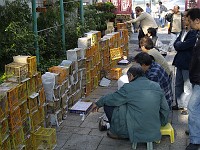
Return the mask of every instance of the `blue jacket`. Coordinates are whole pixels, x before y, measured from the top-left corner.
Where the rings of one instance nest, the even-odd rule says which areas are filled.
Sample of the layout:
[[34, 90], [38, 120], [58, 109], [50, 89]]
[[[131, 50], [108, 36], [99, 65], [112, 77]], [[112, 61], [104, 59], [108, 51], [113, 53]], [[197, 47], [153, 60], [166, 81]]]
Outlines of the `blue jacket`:
[[183, 31], [182, 30], [180, 34], [174, 43], [174, 47], [177, 52], [177, 53], [174, 58], [172, 65], [173, 65], [178, 68], [184, 70], [189, 70], [189, 66], [192, 56], [193, 47], [194, 47], [196, 40], [197, 31], [193, 30], [190, 30], [185, 37], [183, 42], [181, 42], [181, 39]]
[[131, 82], [125, 84], [117, 91], [115, 93], [109, 94], [99, 99], [95, 104], [99, 107], [103, 107], [104, 105], [111, 106], [115, 106], [115, 110], [114, 108], [111, 121], [111, 126], [110, 131], [120, 136], [120, 137], [124, 137], [129, 138], [131, 142], [146, 142], [159, 141], [161, 137], [160, 129], [161, 125], [165, 125], [168, 121], [169, 108], [163, 92], [158, 83], [149, 80], [145, 77], [139, 77]]

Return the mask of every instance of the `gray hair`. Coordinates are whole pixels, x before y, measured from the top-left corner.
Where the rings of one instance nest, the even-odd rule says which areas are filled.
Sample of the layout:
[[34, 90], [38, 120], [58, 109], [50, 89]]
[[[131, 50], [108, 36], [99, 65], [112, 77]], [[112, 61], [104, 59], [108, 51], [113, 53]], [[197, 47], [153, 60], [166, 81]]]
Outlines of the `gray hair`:
[[132, 65], [128, 70], [127, 73], [128, 76], [133, 75], [134, 79], [136, 77], [139, 77], [144, 76], [144, 72], [141, 66], [142, 65], [136, 64]]

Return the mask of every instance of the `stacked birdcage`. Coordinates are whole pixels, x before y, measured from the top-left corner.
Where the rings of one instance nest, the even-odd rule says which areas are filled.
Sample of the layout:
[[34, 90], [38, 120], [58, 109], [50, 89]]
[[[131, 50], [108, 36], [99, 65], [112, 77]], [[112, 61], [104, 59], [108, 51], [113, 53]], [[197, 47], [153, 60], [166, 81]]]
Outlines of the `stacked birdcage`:
[[[115, 19], [115, 23], [118, 24], [117, 28], [118, 27], [117, 29], [119, 29], [120, 26], [119, 25], [121, 25], [117, 23], [123, 23], [132, 19], [131, 14], [117, 14]], [[129, 36], [132, 32], [132, 24], [128, 23], [127, 25], [126, 23], [126, 29], [128, 29]], [[121, 28], [120, 29], [124, 29], [125, 27]]]
[[86, 37], [92, 40], [91, 41], [91, 42], [86, 49], [85, 55], [86, 57], [86, 80], [85, 93], [87, 97], [91, 92], [92, 91], [96, 88], [97, 88], [98, 84], [100, 80], [100, 71], [102, 67], [101, 54], [101, 50], [99, 46], [99, 42], [101, 41], [101, 32], [99, 31], [91, 31], [87, 33], [85, 33], [85, 35]]
[[45, 126], [45, 116], [44, 110], [46, 101], [45, 96], [44, 90], [42, 84], [41, 73], [37, 71], [36, 56], [13, 56], [13, 62], [5, 66], [5, 72], [7, 79], [7, 81], [0, 85], [0, 113], [1, 125], [0, 144], [3, 149], [37, 149], [29, 139], [32, 138], [32, 133], [34, 133], [40, 128]]

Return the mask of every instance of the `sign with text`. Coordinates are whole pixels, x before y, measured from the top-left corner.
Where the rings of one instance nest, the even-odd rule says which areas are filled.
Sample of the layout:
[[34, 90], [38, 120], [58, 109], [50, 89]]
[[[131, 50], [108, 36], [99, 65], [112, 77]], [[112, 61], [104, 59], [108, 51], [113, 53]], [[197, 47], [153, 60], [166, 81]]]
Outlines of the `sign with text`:
[[111, 0], [111, 2], [115, 5], [116, 9], [116, 14], [131, 14], [132, 12], [132, 0]]

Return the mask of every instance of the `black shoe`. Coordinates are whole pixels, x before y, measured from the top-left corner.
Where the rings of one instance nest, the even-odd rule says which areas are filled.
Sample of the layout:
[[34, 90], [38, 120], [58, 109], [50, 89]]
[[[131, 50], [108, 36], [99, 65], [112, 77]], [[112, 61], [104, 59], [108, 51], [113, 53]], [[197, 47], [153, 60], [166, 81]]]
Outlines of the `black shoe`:
[[200, 144], [194, 144], [190, 143], [186, 148], [186, 150], [200, 150]]
[[184, 115], [188, 115], [188, 111], [186, 110], [182, 110], [181, 114]]
[[107, 130], [107, 126], [104, 124], [104, 120], [101, 118], [99, 122], [99, 130], [102, 131], [106, 131]]
[[108, 137], [113, 139], [124, 140], [128, 140], [128, 138], [119, 137], [118, 135], [114, 134], [110, 131], [108, 131], [107, 134]]
[[188, 135], [189, 135], [189, 130], [185, 130], [185, 134]]

